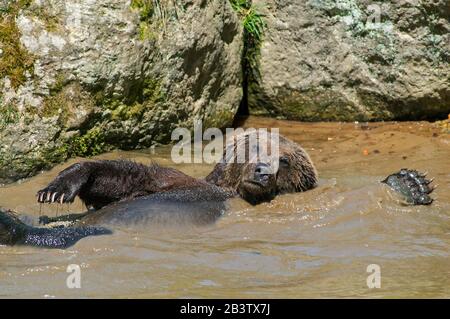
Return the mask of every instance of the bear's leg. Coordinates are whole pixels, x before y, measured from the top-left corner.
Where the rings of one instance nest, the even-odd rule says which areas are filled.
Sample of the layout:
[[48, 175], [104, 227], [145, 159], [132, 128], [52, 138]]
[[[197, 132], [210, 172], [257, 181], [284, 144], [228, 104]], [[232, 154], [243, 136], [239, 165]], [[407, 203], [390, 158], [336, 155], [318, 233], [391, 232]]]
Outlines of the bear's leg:
[[0, 209], [0, 245], [24, 245], [49, 248], [66, 248], [71, 246], [84, 237], [111, 234], [112, 232], [106, 228], [98, 227], [75, 227], [53, 228], [42, 228], [32, 227], [22, 223], [15, 213], [9, 210]]
[[[151, 168], [144, 165], [128, 161], [114, 160], [103, 160], [101, 161], [81, 162], [73, 165], [62, 171], [48, 186], [37, 193], [38, 202], [43, 203], [72, 203], [77, 195], [84, 202], [87, 207], [98, 209], [111, 203], [126, 199], [142, 196], [159, 190], [158, 186], [161, 182], [154, 182], [154, 176], [159, 169], [156, 165]], [[177, 178], [175, 177], [170, 177], [169, 181]]]
[[76, 243], [83, 238], [90, 236], [95, 236], [112, 234], [112, 231], [102, 227], [88, 226], [90, 227], [74, 227], [52, 228], [30, 228], [26, 234], [22, 239], [15, 243], [17, 245], [23, 245], [47, 248], [55, 248], [64, 249], [74, 245]]

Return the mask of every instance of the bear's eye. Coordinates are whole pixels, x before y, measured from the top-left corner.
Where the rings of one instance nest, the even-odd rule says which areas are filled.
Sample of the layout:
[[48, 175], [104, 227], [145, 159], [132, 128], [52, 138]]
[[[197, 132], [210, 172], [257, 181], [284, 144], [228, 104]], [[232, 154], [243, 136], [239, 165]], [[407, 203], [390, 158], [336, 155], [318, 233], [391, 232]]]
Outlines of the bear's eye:
[[280, 167], [288, 167], [289, 165], [289, 158], [285, 156], [283, 156], [279, 158]]

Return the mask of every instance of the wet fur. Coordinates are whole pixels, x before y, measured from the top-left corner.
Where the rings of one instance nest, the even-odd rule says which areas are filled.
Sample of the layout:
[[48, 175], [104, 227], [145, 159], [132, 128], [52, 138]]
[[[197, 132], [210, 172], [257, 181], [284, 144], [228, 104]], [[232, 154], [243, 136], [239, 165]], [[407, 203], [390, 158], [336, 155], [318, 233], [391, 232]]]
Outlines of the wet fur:
[[64, 170], [45, 188], [39, 191], [37, 196], [39, 202], [58, 202], [71, 203], [77, 195], [85, 203], [88, 208], [98, 209], [111, 203], [174, 189], [190, 188], [205, 185], [205, 182], [187, 175], [175, 169], [163, 167], [153, 164], [148, 166], [130, 161], [120, 160], [106, 161], [81, 162], [73, 165]]
[[[248, 161], [241, 163], [228, 163], [222, 160], [204, 180], [191, 177], [179, 171], [154, 164], [148, 166], [128, 161], [100, 161], [77, 163], [64, 170], [45, 188], [38, 192], [38, 202], [72, 202], [77, 195], [90, 207], [99, 210], [74, 216], [78, 221], [71, 227], [53, 229], [32, 227], [23, 224], [13, 211], [0, 209], [0, 244], [14, 245], [19, 244], [51, 248], [67, 248], [86, 236], [110, 234], [111, 230], [96, 225], [123, 223], [140, 223], [144, 221], [168, 222], [200, 224], [212, 223], [221, 216], [225, 208], [224, 201], [233, 196], [239, 196], [253, 204], [271, 200], [279, 194], [305, 191], [317, 186], [317, 173], [307, 153], [296, 144], [280, 136], [280, 158], [283, 162], [278, 171], [267, 180], [267, 184], [260, 186], [247, 182], [256, 165]], [[403, 169], [398, 172], [390, 175], [382, 181], [398, 192], [404, 195], [408, 203], [416, 205], [428, 205], [432, 203], [430, 181], [425, 179], [425, 175], [413, 170]], [[242, 134], [241, 139], [226, 146], [233, 147], [239, 142], [247, 143], [247, 136]]]
[[[59, 202], [71, 204], [77, 195], [85, 203], [87, 207], [96, 211], [80, 216], [82, 218], [74, 226], [61, 229], [47, 229], [27, 227], [9, 214], [4, 226], [0, 220], [0, 244], [23, 244], [56, 248], [66, 247], [86, 236], [107, 234], [108, 230], [99, 227], [95, 228], [89, 227], [109, 220], [134, 219], [133, 212], [119, 215], [118, 211], [127, 212], [126, 208], [121, 210], [113, 203], [125, 203], [120, 207], [126, 207], [127, 203], [141, 197], [148, 205], [157, 203], [164, 205], [175, 202], [182, 203], [213, 203], [197, 207], [205, 210], [203, 214], [197, 214], [193, 220], [196, 224], [202, 224], [202, 219], [212, 222], [222, 214], [224, 200], [233, 196], [239, 196], [252, 204], [258, 204], [265, 201], [269, 201], [279, 194], [304, 191], [317, 186], [317, 172], [307, 153], [295, 143], [281, 136], [276, 135], [280, 142], [279, 156], [285, 160], [276, 173], [264, 177], [264, 183], [254, 180], [256, 163], [249, 160], [243, 163], [226, 162], [224, 157], [205, 179], [194, 178], [172, 168], [163, 167], [156, 164], [146, 165], [124, 160], [82, 162], [73, 165], [62, 171], [48, 186], [37, 193], [38, 202], [45, 203]], [[225, 150], [230, 147], [235, 148], [242, 143], [247, 147], [249, 138], [253, 133], [242, 133], [226, 143]], [[22, 235], [11, 238], [11, 229], [23, 229]], [[260, 143], [274, 137], [269, 133], [269, 137], [256, 135]], [[279, 157], [273, 158], [268, 148], [269, 160], [279, 161]], [[214, 213], [210, 214], [211, 206]], [[7, 215], [1, 212], [0, 216]]]

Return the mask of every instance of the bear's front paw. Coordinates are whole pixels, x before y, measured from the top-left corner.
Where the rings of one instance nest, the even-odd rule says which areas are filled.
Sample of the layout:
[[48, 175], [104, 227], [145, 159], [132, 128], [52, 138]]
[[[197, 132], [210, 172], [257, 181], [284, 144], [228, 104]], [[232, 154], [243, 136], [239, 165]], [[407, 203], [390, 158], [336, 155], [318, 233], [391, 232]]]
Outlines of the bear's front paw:
[[37, 192], [37, 201], [40, 203], [72, 203], [77, 194], [77, 190], [57, 183], [55, 184], [52, 183], [47, 187]]

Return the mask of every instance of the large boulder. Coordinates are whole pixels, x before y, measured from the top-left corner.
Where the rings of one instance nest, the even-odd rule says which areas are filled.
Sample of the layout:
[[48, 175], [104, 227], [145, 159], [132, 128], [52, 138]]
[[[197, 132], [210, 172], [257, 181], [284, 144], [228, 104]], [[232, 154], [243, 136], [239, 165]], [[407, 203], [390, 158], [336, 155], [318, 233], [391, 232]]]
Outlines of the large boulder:
[[242, 28], [228, 1], [104, 0], [16, 0], [0, 2], [0, 184], [31, 175], [71, 156], [93, 155], [117, 147], [124, 149], [139, 148], [170, 141], [171, 131], [178, 126], [191, 126], [193, 119], [203, 119], [203, 126], [226, 126], [231, 123], [242, 97], [241, 74]]
[[300, 120], [377, 120], [433, 118], [447, 115], [450, 111], [450, 9], [448, 0], [393, 0], [389, 1], [355, 0], [253, 0], [256, 7], [266, 15], [267, 27], [260, 51], [259, 78], [249, 83], [248, 106], [252, 114], [266, 114]]

